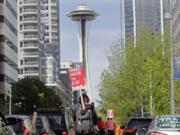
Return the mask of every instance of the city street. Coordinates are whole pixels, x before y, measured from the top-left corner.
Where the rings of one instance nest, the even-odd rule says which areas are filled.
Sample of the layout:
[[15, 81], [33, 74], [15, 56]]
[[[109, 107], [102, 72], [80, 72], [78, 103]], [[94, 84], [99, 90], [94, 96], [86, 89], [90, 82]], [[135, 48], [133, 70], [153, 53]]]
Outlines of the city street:
[[93, 0], [81, 0], [77, 1], [69, 0], [0, 0], [0, 91], [0, 135], [180, 135], [180, 44], [180, 0], [105, 0], [101, 1]]

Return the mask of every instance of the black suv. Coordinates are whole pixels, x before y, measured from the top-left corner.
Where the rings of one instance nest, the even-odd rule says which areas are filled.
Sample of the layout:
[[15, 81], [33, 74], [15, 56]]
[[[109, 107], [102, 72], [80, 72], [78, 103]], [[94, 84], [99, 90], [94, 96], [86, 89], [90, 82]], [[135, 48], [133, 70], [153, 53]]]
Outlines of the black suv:
[[123, 132], [123, 135], [137, 135], [135, 134], [141, 135], [145, 135], [148, 129], [148, 127], [149, 127], [152, 120], [152, 118], [150, 118], [142, 117], [144, 118], [140, 117], [132, 117], [128, 122], [126, 127]]
[[62, 135], [64, 133], [69, 134], [67, 133], [68, 131], [68, 127], [66, 117], [64, 112], [58, 110], [50, 109], [52, 110], [48, 109], [50, 110], [38, 110], [38, 115], [45, 116], [48, 118], [51, 129], [55, 132], [56, 135]]

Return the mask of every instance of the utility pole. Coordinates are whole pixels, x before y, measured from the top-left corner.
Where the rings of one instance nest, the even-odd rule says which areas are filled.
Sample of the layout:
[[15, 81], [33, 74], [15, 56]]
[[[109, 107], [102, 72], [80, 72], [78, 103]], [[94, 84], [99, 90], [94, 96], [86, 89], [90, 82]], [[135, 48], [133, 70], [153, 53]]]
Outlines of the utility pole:
[[13, 114], [12, 113], [12, 90], [10, 89], [9, 93], [10, 91], [9, 96], [9, 115]]
[[170, 97], [170, 108], [171, 114], [174, 114], [175, 113], [174, 104], [174, 61], [173, 56], [174, 58], [174, 54], [173, 51], [174, 53], [173, 42], [173, 37], [172, 24], [172, 20], [173, 22], [172, 18], [173, 20], [172, 5], [172, 0], [170, 0], [170, 26], [171, 40], [171, 82]]

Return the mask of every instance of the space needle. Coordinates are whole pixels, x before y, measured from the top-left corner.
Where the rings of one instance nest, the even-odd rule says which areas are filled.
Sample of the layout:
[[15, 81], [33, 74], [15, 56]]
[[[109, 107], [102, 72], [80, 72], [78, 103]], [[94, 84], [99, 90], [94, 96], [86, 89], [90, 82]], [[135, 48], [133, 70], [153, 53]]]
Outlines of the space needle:
[[86, 89], [86, 91], [91, 98], [92, 101], [92, 92], [90, 79], [88, 63], [88, 41], [89, 25], [90, 21], [95, 20], [98, 15], [95, 11], [89, 9], [87, 5], [83, 2], [81, 4], [77, 6], [76, 10], [71, 11], [67, 16], [73, 21], [75, 21], [78, 27], [78, 31], [79, 49], [79, 54], [80, 58], [79, 59], [83, 66], [85, 71]]

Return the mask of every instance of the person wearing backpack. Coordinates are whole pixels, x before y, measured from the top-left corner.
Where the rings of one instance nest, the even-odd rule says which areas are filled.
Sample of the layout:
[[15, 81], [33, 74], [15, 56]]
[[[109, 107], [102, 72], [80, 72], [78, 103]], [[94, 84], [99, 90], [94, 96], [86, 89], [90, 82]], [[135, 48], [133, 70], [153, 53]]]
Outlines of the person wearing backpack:
[[[90, 101], [88, 96], [84, 93], [82, 95], [83, 100], [80, 97], [79, 102], [79, 104], [75, 105], [75, 106], [72, 110], [73, 118], [75, 126], [75, 134], [78, 135], [95, 135], [95, 127], [97, 123], [97, 116], [96, 112], [94, 108], [94, 103], [89, 103], [89, 101]], [[84, 105], [85, 108], [81, 107]], [[83, 101], [83, 103], [81, 102]]]
[[107, 122], [106, 123], [106, 127], [108, 135], [115, 135], [116, 125], [112, 118], [108, 118]]

